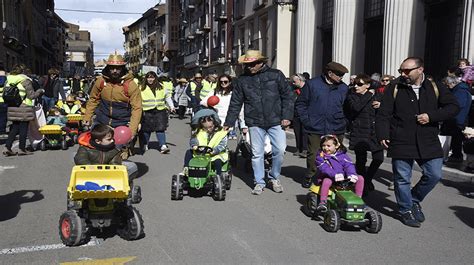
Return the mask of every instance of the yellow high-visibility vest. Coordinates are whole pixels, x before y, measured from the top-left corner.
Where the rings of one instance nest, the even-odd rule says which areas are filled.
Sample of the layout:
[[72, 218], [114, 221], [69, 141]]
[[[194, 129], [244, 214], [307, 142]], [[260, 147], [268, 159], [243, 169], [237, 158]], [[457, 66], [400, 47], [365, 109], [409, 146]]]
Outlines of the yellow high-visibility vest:
[[[204, 80], [202, 82], [202, 88], [200, 92], [200, 98], [205, 98], [210, 92], [214, 90], [214, 89], [208, 81]], [[190, 83], [191, 87], [191, 94], [195, 96], [196, 84], [195, 82], [192, 82]]]
[[166, 98], [172, 96], [166, 91], [168, 90], [164, 88], [155, 90], [155, 95], [149, 86], [146, 86], [145, 90], [141, 91], [142, 103], [142, 107], [144, 111], [151, 110], [155, 108], [159, 110], [162, 110], [167, 109], [166, 102]]
[[[5, 84], [5, 87], [9, 85], [10, 84], [17, 84], [17, 87], [19, 90], [20, 97], [25, 99], [21, 102], [24, 104], [28, 106], [33, 106], [33, 101], [30, 99], [26, 97], [26, 90], [21, 83], [26, 79], [24, 76], [20, 75], [8, 75], [7, 78], [7, 80]], [[2, 93], [3, 95], [3, 90]]]
[[[207, 146], [211, 148], [215, 148], [227, 134], [228, 132], [224, 130], [221, 130], [215, 133], [212, 137], [210, 141], [208, 139], [208, 134], [205, 130], [201, 130], [197, 133], [196, 137], [200, 146]], [[211, 161], [216, 161], [214, 160], [220, 159], [224, 162], [225, 162], [229, 159], [228, 154], [226, 150], [224, 150], [224, 151], [216, 155], [211, 158]]]

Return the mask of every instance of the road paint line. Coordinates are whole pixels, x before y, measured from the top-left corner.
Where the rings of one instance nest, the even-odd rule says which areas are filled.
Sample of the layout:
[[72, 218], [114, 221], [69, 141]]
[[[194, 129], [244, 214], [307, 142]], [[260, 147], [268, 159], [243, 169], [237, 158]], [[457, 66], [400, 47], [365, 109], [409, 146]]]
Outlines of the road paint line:
[[0, 173], [1, 173], [6, 170], [9, 169], [13, 169], [17, 167], [15, 166], [0, 166]]
[[132, 256], [128, 257], [121, 257], [105, 259], [100, 259], [84, 260], [69, 262], [65, 262], [59, 264], [61, 265], [117, 265], [124, 264], [133, 260], [137, 257], [135, 256]]
[[[63, 244], [51, 244], [49, 245], [43, 245], [31, 246], [12, 248], [8, 248], [0, 250], [0, 255], [9, 255], [23, 253], [34, 252], [50, 250], [54, 250], [58, 249], [69, 248]], [[83, 247], [96, 246], [101, 244], [100, 240], [94, 239], [84, 245], [79, 246]]]

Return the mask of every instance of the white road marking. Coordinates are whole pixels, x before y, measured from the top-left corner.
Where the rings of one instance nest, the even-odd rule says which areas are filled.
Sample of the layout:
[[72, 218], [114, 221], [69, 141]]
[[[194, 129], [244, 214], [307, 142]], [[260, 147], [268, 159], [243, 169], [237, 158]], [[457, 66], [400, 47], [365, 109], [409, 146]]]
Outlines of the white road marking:
[[9, 169], [13, 169], [17, 167], [15, 166], [0, 166], [0, 173], [1, 173], [6, 170]]
[[261, 257], [258, 254], [250, 245], [235, 232], [233, 231], [231, 235], [232, 239], [242, 248], [245, 250], [255, 258], [256, 258], [257, 261], [254, 263], [259, 264], [266, 264], [265, 260]]
[[[32, 252], [51, 250], [66, 248], [69, 248], [63, 244], [49, 244], [51, 245], [46, 245], [28, 246], [26, 247], [8, 248], [0, 250], [0, 255], [7, 255], [23, 253]], [[102, 242], [99, 240], [95, 239], [91, 239], [91, 241], [84, 245], [79, 246], [84, 247], [95, 246], [100, 245]]]

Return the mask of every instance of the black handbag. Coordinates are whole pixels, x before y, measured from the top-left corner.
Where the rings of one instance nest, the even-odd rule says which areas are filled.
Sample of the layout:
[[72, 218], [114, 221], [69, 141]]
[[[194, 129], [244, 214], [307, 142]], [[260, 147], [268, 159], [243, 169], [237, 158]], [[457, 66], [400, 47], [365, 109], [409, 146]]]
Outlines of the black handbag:
[[251, 145], [246, 141], [245, 142], [245, 137], [241, 137], [241, 138], [238, 144], [238, 148], [241, 153], [242, 157], [246, 158], [247, 159], [251, 159], [253, 156]]

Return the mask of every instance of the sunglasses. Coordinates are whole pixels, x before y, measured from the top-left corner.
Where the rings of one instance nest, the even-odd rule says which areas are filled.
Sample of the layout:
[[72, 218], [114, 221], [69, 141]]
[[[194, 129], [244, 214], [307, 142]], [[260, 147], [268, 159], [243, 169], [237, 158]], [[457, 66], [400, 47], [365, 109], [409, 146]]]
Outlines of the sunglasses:
[[355, 84], [360, 87], [360, 86], [367, 85], [364, 83], [359, 82], [355, 83]]
[[220, 80], [220, 83], [225, 84], [229, 83], [229, 81], [227, 80]]
[[331, 71], [333, 74], [341, 78], [346, 74], [338, 72], [336, 71]]
[[420, 66], [416, 67], [407, 69], [398, 69], [398, 73], [400, 74], [405, 73], [403, 74], [407, 75], [412, 71], [421, 67], [422, 66]]
[[260, 61], [253, 61], [255, 62], [246, 63], [245, 66], [248, 67], [254, 67], [258, 64], [260, 64]]
[[384, 79], [380, 81], [384, 82], [389, 82], [391, 80], [387, 79]]

